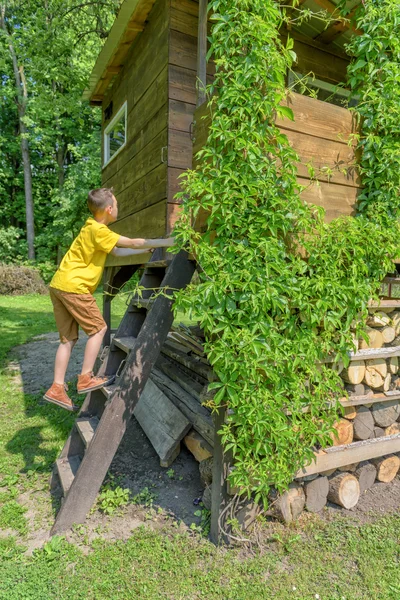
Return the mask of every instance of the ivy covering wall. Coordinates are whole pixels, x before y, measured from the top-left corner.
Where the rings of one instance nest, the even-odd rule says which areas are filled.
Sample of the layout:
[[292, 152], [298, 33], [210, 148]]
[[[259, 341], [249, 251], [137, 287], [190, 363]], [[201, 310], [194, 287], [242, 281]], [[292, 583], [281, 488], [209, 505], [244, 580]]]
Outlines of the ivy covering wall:
[[[230, 479], [233, 484], [265, 500], [272, 485], [281, 491], [291, 482], [294, 473], [312, 458], [314, 449], [331, 444], [330, 431], [341, 410], [336, 401], [342, 393], [338, 373], [320, 361], [330, 353], [346, 364], [348, 351], [352, 349], [351, 324], [365, 314], [369, 298], [376, 296], [382, 277], [393, 268], [392, 260], [398, 250], [399, 230], [395, 216], [398, 203], [398, 153], [392, 158], [393, 141], [392, 130], [400, 121], [386, 114], [386, 102], [397, 104], [389, 89], [396, 87], [387, 80], [387, 64], [392, 65], [393, 77], [399, 77], [398, 24], [386, 47], [380, 50], [373, 24], [377, 3], [366, 1], [361, 23], [366, 33], [355, 41], [351, 49], [355, 57], [351, 71], [351, 86], [364, 97], [358, 109], [364, 119], [360, 143], [363, 149], [362, 173], [367, 183], [357, 218], [341, 218], [325, 224], [323, 209], [305, 204], [301, 199], [295, 170], [296, 156], [287, 139], [274, 124], [277, 112], [291, 118], [290, 109], [279, 106], [286, 93], [285, 77], [295, 58], [290, 39], [284, 48], [278, 33], [286, 16], [275, 0], [212, 0], [213, 24], [210, 50], [216, 63], [215, 83], [209, 89], [213, 117], [208, 140], [200, 154], [201, 160], [198, 169], [188, 172], [183, 182], [184, 210], [176, 229], [177, 245], [189, 247], [200, 263], [200, 281], [178, 295], [178, 305], [199, 320], [207, 336], [206, 352], [219, 380], [209, 386], [216, 391], [212, 407], [227, 407], [227, 419], [221, 431], [225, 449], [232, 453], [235, 466]], [[193, 224], [200, 207], [210, 212], [205, 236], [196, 232]], [[391, 1], [383, 2], [388, 8], [381, 12], [382, 28], [393, 27]], [[387, 89], [388, 99], [373, 87], [376, 80]]]

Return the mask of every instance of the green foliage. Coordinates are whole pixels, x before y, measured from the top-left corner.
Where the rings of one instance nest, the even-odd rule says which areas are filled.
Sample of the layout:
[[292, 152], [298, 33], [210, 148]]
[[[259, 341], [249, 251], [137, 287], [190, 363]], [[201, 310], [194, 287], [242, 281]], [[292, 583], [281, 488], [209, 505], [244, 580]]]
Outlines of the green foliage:
[[[25, 122], [32, 166], [37, 258], [40, 263], [48, 261], [55, 263], [76, 234], [86, 215], [86, 199], [88, 190], [99, 185], [101, 177], [100, 160], [100, 133], [101, 111], [90, 107], [87, 101], [82, 100], [82, 94], [95, 61], [119, 8], [120, 0], [78, 3], [71, 0], [53, 0], [43, 3], [28, 0], [24, 3], [12, 2], [3, 3], [7, 33], [0, 28], [0, 67], [2, 72], [0, 126], [0, 227], [12, 226], [24, 231], [26, 226], [24, 182], [20, 143], [21, 138], [16, 99], [15, 81], [8, 41], [11, 39], [21, 71], [25, 77], [27, 89]], [[18, 255], [26, 259], [26, 243], [18, 247]], [[16, 258], [10, 253], [8, 260]]]
[[361, 172], [365, 188], [359, 198], [359, 211], [385, 228], [394, 236], [397, 232], [397, 222], [400, 212], [400, 31], [399, 4], [390, 0], [366, 0], [362, 9], [359, 13], [358, 26], [363, 32], [363, 36], [355, 36], [348, 49], [354, 57], [349, 69], [349, 82], [354, 92], [360, 99], [356, 110], [361, 122], [361, 134], [359, 147], [362, 151]]
[[106, 514], [112, 515], [117, 509], [127, 505], [129, 501], [129, 489], [122, 489], [119, 485], [113, 489], [106, 487], [106, 489], [100, 493], [99, 498], [99, 504], [100, 510]]
[[139, 493], [133, 496], [132, 501], [135, 504], [139, 504], [145, 507], [152, 508], [153, 504], [157, 497], [158, 496], [147, 487], [144, 487]]
[[11, 226], [7, 227], [0, 227], [0, 262], [10, 262], [23, 259], [27, 254], [27, 248], [25, 243], [23, 230], [16, 227]]
[[0, 529], [11, 529], [17, 531], [21, 534], [25, 534], [27, 531], [27, 522], [25, 517], [26, 509], [22, 506], [15, 500], [11, 500], [6, 502], [0, 506]]
[[[179, 246], [189, 246], [201, 266], [200, 282], [177, 295], [178, 306], [194, 318], [198, 318], [207, 336], [206, 352], [219, 380], [209, 387], [215, 390], [214, 406], [229, 408], [221, 433], [225, 449], [232, 453], [234, 466], [230, 482], [246, 492], [266, 501], [271, 485], [282, 491], [289, 484], [295, 472], [311, 459], [315, 449], [329, 445], [332, 426], [340, 411], [334, 400], [343, 394], [337, 371], [319, 362], [329, 354], [347, 363], [352, 344], [350, 326], [353, 320], [366, 314], [367, 301], [377, 294], [381, 278], [393, 268], [392, 260], [398, 252], [399, 232], [397, 222], [389, 231], [367, 215], [324, 223], [324, 211], [301, 201], [295, 165], [298, 159], [288, 141], [274, 123], [277, 114], [292, 118], [291, 110], [279, 105], [285, 97], [285, 74], [295, 58], [292, 39], [283, 46], [278, 32], [285, 15], [275, 0], [214, 0], [210, 4], [213, 15], [210, 55], [215, 59], [216, 73], [213, 85], [209, 87], [212, 120], [207, 143], [197, 156], [201, 165], [182, 179], [184, 212], [175, 230]], [[193, 226], [201, 208], [208, 211], [207, 230], [202, 237]]]
[[[53, 561], [62, 559], [63, 555], [65, 552], [65, 536], [53, 536], [43, 547], [41, 553], [44, 557], [46, 561], [52, 563]], [[36, 556], [39, 554], [36, 552]]]

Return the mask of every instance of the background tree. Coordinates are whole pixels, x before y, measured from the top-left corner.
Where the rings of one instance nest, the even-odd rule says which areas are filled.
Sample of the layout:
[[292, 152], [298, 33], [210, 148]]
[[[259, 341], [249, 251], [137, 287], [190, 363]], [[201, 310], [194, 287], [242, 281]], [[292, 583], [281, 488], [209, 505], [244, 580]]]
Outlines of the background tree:
[[[37, 260], [56, 262], [79, 228], [85, 213], [83, 199], [88, 189], [100, 184], [100, 110], [91, 108], [81, 97], [92, 67], [119, 7], [119, 0], [109, 0], [102, 2], [87, 2], [48, 0], [39, 5], [31, 0], [24, 2], [5, 2], [1, 4], [3, 33], [0, 37], [0, 63], [3, 75], [1, 85], [2, 114], [0, 118], [0, 166], [1, 172], [0, 201], [5, 210], [0, 217], [0, 240], [7, 239], [11, 251], [8, 258], [26, 258], [26, 245], [21, 240], [24, 231], [27, 235], [30, 259], [34, 256], [34, 225], [38, 233], [35, 242]], [[15, 68], [9, 42], [11, 38], [18, 72], [24, 76], [20, 83], [22, 91], [17, 92]], [[32, 187], [26, 186], [28, 168], [32, 175]], [[0, 251], [0, 260], [7, 258]]]

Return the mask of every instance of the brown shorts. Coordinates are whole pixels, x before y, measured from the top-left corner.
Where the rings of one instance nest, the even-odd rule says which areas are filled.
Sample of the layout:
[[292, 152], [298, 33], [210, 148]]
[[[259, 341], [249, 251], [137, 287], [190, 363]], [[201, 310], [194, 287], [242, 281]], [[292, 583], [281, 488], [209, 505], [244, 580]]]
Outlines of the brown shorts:
[[97, 305], [94, 297], [90, 294], [79, 294], [66, 292], [50, 287], [50, 297], [53, 304], [55, 319], [61, 342], [73, 341], [78, 339], [78, 330], [80, 326], [87, 335], [92, 335], [104, 328], [106, 324]]

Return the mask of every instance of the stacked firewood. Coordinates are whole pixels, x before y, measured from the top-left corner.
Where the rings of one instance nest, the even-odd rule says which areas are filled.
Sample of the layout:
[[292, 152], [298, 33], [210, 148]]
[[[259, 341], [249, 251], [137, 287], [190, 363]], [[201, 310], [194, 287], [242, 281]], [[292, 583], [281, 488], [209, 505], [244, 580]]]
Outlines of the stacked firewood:
[[[353, 442], [369, 444], [371, 440], [400, 434], [400, 379], [399, 366], [400, 346], [400, 310], [389, 309], [371, 310], [367, 322], [369, 341], [358, 340], [348, 367], [341, 372], [344, 394], [342, 401], [344, 413], [335, 425], [335, 432], [332, 436], [333, 445], [340, 450]], [[182, 441], [200, 464], [200, 471], [205, 464], [210, 472], [214, 441], [214, 426], [211, 413], [207, 405], [210, 395], [207, 390], [209, 383], [214, 378], [213, 371], [205, 355], [203, 333], [199, 327], [187, 327], [182, 324], [171, 331], [151, 375], [153, 382], [188, 420], [191, 426]], [[361, 495], [377, 481], [387, 483], [395, 478], [400, 468], [400, 458], [394, 454], [343, 466], [295, 480], [286, 493], [273, 501], [273, 511], [286, 522], [296, 519], [303, 510], [319, 512], [329, 501], [349, 510], [356, 505]], [[209, 493], [211, 481], [205, 485]]]
[[[343, 397], [344, 413], [335, 425], [335, 432], [332, 436], [333, 446], [344, 447], [353, 442], [383, 438], [400, 434], [400, 385], [399, 368], [400, 342], [400, 311], [393, 308], [370, 310], [367, 322], [368, 341], [363, 339], [355, 340], [355, 351], [347, 368], [341, 371], [344, 390], [348, 399]], [[393, 481], [400, 469], [400, 457], [392, 454], [370, 460], [334, 468], [328, 471], [298, 479], [292, 484], [287, 492], [277, 499], [276, 512], [287, 522], [296, 519], [304, 509], [313, 512], [321, 511], [327, 503], [331, 502], [347, 509], [353, 508], [358, 502], [361, 495], [377, 481], [387, 483]]]
[[213, 371], [204, 353], [204, 336], [200, 328], [195, 326], [190, 327], [180, 324], [170, 332], [150, 377], [156, 385], [173, 403], [176, 407], [189, 421], [192, 427], [182, 441], [198, 461], [204, 460], [212, 456], [212, 449], [214, 442], [214, 427], [211, 412], [206, 405], [208, 397], [207, 391], [209, 382], [213, 380]]
[[370, 312], [367, 322], [367, 329], [368, 341], [363, 339], [355, 340], [355, 346], [359, 359], [352, 361], [347, 369], [343, 370], [341, 374], [344, 381], [346, 390], [350, 396], [359, 396], [372, 394], [376, 391], [383, 392], [393, 391], [400, 388], [400, 380], [397, 374], [399, 370], [398, 349], [400, 345], [400, 310], [386, 309], [387, 313], [382, 310]]

